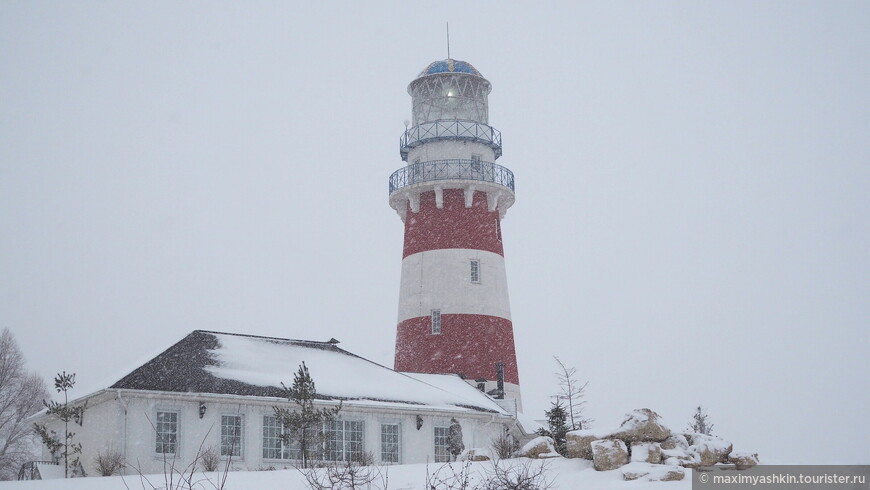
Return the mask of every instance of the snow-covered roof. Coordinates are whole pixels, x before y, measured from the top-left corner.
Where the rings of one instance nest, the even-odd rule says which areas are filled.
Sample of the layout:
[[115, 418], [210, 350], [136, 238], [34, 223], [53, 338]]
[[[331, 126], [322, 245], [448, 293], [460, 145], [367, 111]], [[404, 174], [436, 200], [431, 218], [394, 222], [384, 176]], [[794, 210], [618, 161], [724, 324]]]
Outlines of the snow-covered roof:
[[392, 406], [409, 405], [448, 410], [467, 410], [507, 414], [494, 401], [456, 376], [403, 374], [336, 347], [335, 343], [295, 340], [197, 330], [114, 384], [111, 388], [269, 397], [284, 397], [281, 382], [289, 386], [300, 364], [304, 361], [314, 381], [319, 398], [326, 400], [344, 400], [346, 404]]

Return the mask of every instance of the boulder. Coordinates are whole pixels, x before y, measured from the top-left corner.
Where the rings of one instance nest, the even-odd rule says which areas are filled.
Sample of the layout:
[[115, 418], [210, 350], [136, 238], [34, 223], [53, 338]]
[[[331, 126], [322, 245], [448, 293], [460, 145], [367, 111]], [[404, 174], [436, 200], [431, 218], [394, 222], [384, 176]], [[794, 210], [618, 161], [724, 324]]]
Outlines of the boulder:
[[605, 471], [615, 469], [628, 463], [628, 453], [627, 448], [624, 442], [620, 440], [608, 439], [602, 439], [591, 442], [591, 446], [593, 454], [593, 464], [595, 469], [599, 471]]
[[617, 431], [609, 436], [629, 443], [637, 441], [652, 442], [661, 442], [667, 440], [671, 435], [671, 431], [662, 423], [659, 415], [651, 410], [645, 408], [629, 412]]
[[559, 456], [555, 449], [554, 442], [552, 438], [545, 436], [540, 436], [531, 440], [520, 449], [517, 454], [520, 457], [526, 457], [534, 459], [554, 457]]
[[674, 466], [678, 466], [692, 468], [699, 466], [699, 460], [692, 454], [691, 454], [685, 449], [678, 447], [673, 449], [662, 449], [661, 452], [662, 458], [665, 465]]
[[492, 459], [491, 455], [489, 450], [480, 448], [472, 448], [470, 449], [466, 449], [458, 458], [458, 460], [463, 461], [471, 461], [475, 462], [480, 461], [488, 461]]
[[612, 431], [588, 429], [590, 430], [581, 430], [571, 431], [566, 434], [567, 458], [580, 458], [589, 460], [593, 460], [593, 455], [591, 445], [593, 441], [607, 438]]
[[732, 444], [718, 437], [710, 435], [694, 433], [686, 435], [690, 443], [687, 453], [694, 457], [700, 466], [708, 466], [725, 462], [732, 450]]
[[759, 462], [758, 454], [741, 451], [732, 451], [727, 457], [727, 463], [735, 465], [735, 468], [739, 470], [744, 470], [752, 467], [758, 464]]
[[687, 450], [689, 446], [688, 440], [686, 438], [683, 434], [677, 434], [675, 433], [668, 437], [665, 441], [661, 442], [661, 449], [666, 450], [670, 450], [680, 448], [684, 450]]
[[677, 466], [668, 466], [639, 462], [632, 462], [622, 467], [621, 470], [624, 480], [632, 480], [643, 479], [649, 481], [674, 481], [683, 480], [685, 473], [683, 469]]
[[633, 442], [631, 445], [631, 449], [630, 462], [640, 462], [654, 464], [660, 464], [662, 461], [662, 451], [659, 443], [651, 442]]

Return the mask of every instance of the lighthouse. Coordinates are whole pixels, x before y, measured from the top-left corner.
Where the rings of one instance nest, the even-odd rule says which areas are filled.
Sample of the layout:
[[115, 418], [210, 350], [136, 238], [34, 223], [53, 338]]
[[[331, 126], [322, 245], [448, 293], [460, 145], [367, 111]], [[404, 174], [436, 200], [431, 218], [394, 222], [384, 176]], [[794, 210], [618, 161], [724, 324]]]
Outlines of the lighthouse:
[[514, 175], [508, 168], [495, 163], [502, 154], [501, 133], [489, 125], [488, 100], [492, 85], [470, 63], [452, 59], [430, 63], [407, 87], [412, 100], [412, 118], [400, 140], [400, 156], [407, 164], [392, 174], [389, 181], [389, 203], [405, 223], [394, 369], [404, 372], [444, 374], [457, 374], [497, 398], [514, 399], [520, 405], [520, 388], [507, 286], [501, 221], [515, 200]]

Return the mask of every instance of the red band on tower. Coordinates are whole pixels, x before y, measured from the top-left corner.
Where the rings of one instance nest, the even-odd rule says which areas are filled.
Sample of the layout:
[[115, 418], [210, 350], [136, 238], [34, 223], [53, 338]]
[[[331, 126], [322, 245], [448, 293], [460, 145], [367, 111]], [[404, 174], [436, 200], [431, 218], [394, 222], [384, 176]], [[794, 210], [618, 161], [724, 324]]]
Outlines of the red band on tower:
[[504, 255], [499, 229], [499, 211], [489, 211], [487, 207], [486, 192], [475, 191], [471, 208], [465, 208], [465, 195], [463, 189], [444, 189], [443, 194], [443, 205], [441, 209], [437, 208], [434, 191], [425, 192], [420, 195], [420, 212], [414, 213], [408, 210], [405, 226], [403, 258], [415, 253], [440, 249], [461, 248], [482, 250]]

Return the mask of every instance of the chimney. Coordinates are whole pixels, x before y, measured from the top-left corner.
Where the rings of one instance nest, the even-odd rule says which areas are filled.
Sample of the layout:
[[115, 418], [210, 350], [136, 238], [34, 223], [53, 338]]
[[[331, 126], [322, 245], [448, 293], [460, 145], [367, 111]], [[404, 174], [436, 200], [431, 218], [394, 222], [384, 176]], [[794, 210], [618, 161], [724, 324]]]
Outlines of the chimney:
[[495, 365], [497, 373], [497, 380], [496, 399], [504, 399], [504, 380], [505, 382], [504, 373], [504, 362], [496, 362]]

